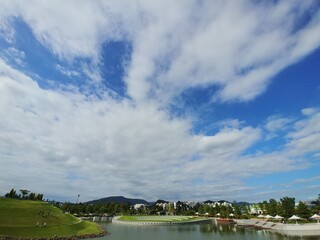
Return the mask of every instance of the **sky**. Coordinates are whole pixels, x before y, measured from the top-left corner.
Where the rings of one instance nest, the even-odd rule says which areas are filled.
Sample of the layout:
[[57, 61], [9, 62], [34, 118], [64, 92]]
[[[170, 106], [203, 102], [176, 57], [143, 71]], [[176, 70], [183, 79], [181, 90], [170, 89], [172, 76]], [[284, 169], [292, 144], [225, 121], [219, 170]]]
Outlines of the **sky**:
[[320, 191], [320, 2], [315, 0], [265, 1], [180, 0], [146, 1], [69, 0], [65, 1], [3, 0], [0, 6], [0, 196], [13, 189], [25, 189], [44, 194], [47, 199], [75, 202], [79, 193], [82, 202], [109, 196], [123, 196], [151, 201], [159, 199], [188, 201], [220, 200], [257, 202], [287, 196], [302, 200], [317, 198]]

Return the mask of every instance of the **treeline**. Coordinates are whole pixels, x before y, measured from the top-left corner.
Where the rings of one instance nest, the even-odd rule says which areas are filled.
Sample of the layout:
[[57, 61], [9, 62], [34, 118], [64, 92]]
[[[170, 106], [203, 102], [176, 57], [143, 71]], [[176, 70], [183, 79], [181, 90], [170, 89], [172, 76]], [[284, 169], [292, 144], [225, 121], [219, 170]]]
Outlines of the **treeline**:
[[[173, 203], [168, 203], [165, 207], [154, 204], [145, 206], [141, 206], [140, 208], [136, 209], [128, 203], [113, 203], [115, 202], [94, 204], [80, 203], [76, 204], [72, 203], [55, 203], [54, 205], [66, 212], [79, 215], [97, 214], [101, 215], [105, 214], [110, 215], [137, 215], [150, 215], [165, 214], [167, 213], [175, 215], [194, 215], [197, 213], [201, 215], [207, 213], [213, 216], [218, 213], [220, 213], [221, 217], [225, 217], [229, 216], [229, 214], [234, 212], [234, 209], [230, 206], [219, 206], [217, 205], [214, 207], [204, 204], [198, 203], [192, 207], [183, 202], [177, 201], [175, 209]], [[236, 208], [236, 212], [240, 215], [240, 208]]]
[[43, 194], [31, 192], [29, 190], [23, 189], [19, 190], [20, 192], [20, 194], [17, 193], [15, 189], [11, 189], [11, 191], [5, 194], [6, 199], [7, 198], [10, 198], [24, 200], [30, 200], [43, 201]]
[[[230, 217], [232, 213], [234, 218], [250, 218], [261, 214], [274, 216], [279, 215], [283, 217], [288, 218], [293, 215], [297, 215], [302, 218], [309, 218], [311, 215], [320, 211], [320, 198], [314, 201], [312, 207], [307, 205], [303, 202], [299, 202], [296, 207], [295, 198], [283, 197], [278, 201], [272, 199], [254, 204], [241, 204], [234, 202], [230, 205], [198, 203], [192, 206], [184, 202], [169, 203], [162, 205], [153, 204], [134, 209], [134, 207], [128, 203], [109, 203], [91, 204], [81, 203], [77, 204], [69, 203], [56, 203], [55, 205], [64, 211], [79, 215], [97, 214], [101, 215], [105, 214], [110, 215], [154, 215], [161, 214], [184, 215], [193, 215], [197, 214], [201, 215], [218, 216], [225, 218]], [[251, 212], [254, 207], [257, 211], [255, 212]]]
[[296, 206], [295, 202], [295, 198], [285, 197], [281, 198], [280, 201], [276, 201], [275, 199], [271, 199], [268, 201], [259, 202], [257, 205], [260, 210], [261, 210], [263, 214], [268, 214], [272, 216], [279, 215], [288, 218], [295, 214], [302, 218], [308, 218], [314, 213], [318, 213], [320, 210], [320, 195], [318, 199], [313, 201], [311, 206], [307, 206], [304, 202], [300, 201], [299, 202], [297, 206]]
[[95, 214], [99, 214], [101, 215], [106, 214], [110, 215], [123, 214], [134, 214], [134, 208], [133, 210], [129, 203], [114, 203], [98, 204], [94, 204], [80, 203], [76, 204], [67, 202], [65, 203], [57, 203], [53, 204], [57, 207], [58, 207], [64, 211], [64, 212], [68, 212], [72, 214], [82, 215]]

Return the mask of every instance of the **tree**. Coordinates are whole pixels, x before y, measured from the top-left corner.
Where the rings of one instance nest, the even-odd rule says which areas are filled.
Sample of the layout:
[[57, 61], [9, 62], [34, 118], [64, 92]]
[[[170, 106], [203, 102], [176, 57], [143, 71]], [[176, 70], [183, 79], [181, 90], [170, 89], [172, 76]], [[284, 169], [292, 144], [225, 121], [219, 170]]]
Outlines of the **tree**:
[[280, 199], [281, 204], [284, 211], [284, 217], [288, 218], [292, 216], [294, 213], [295, 215], [295, 198], [285, 197]]
[[240, 218], [241, 216], [241, 211], [240, 206], [236, 205], [234, 205], [234, 210], [235, 218]]
[[281, 216], [285, 215], [283, 214], [285, 213], [281, 203], [279, 202], [277, 205], [277, 214]]
[[43, 199], [43, 194], [37, 194], [36, 198], [35, 199], [35, 200], [42, 201]]
[[277, 213], [277, 206], [278, 204], [276, 200], [274, 199], [270, 199], [269, 202], [267, 211], [269, 212], [267, 213], [273, 216], [275, 216]]
[[300, 201], [296, 209], [296, 212], [299, 217], [304, 218], [309, 218], [311, 214], [311, 211], [310, 210], [304, 202]]
[[29, 200], [35, 200], [35, 196], [36, 198], [35, 193], [30, 193], [29, 196]]
[[9, 193], [5, 194], [5, 197], [8, 198], [18, 198], [18, 194], [17, 196], [16, 191], [15, 189], [11, 189], [11, 191]]
[[27, 199], [27, 197], [30, 191], [25, 189], [20, 189], [21, 195], [22, 193], [22, 198], [25, 199]]

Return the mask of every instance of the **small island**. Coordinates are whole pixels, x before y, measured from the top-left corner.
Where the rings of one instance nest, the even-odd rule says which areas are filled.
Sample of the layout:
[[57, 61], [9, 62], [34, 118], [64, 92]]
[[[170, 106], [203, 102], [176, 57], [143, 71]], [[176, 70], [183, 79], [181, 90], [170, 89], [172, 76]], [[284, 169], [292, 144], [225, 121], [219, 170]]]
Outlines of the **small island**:
[[172, 225], [187, 224], [200, 223], [209, 222], [213, 220], [210, 218], [201, 217], [193, 216], [172, 216], [174, 215], [162, 216], [155, 215], [153, 216], [137, 215], [135, 216], [125, 216], [115, 217], [112, 221], [115, 223], [120, 223], [138, 225]]

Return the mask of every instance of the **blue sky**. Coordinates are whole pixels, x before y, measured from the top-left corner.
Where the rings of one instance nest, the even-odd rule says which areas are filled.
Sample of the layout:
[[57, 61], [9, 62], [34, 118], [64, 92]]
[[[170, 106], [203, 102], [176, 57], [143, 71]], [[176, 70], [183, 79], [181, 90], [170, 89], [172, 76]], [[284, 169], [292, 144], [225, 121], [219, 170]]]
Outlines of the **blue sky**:
[[0, 194], [4, 194], [12, 188], [43, 192], [48, 198], [74, 202], [79, 193], [84, 201], [112, 195], [121, 195], [149, 200], [163, 199], [174, 200], [218, 200], [259, 201], [288, 196], [301, 200], [313, 199], [320, 193], [320, 179], [318, 171], [320, 163], [320, 35], [320, 7], [318, 1], [292, 1], [288, 2], [252, 1], [167, 1], [143, 3], [138, 1], [74, 1], [39, 2], [5, 1], [0, 3], [0, 135]]

